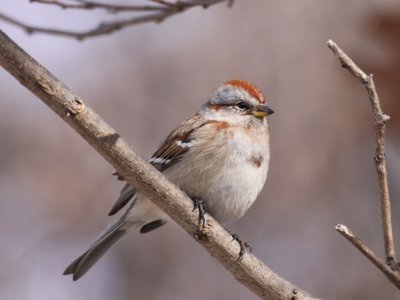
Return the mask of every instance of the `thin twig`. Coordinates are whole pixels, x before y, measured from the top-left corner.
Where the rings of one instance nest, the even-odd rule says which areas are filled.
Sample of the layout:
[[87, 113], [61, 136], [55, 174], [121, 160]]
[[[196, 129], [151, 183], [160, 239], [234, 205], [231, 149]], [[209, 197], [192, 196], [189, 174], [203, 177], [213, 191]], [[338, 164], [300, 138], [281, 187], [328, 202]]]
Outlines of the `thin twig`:
[[354, 245], [357, 249], [369, 259], [377, 268], [383, 272], [390, 281], [400, 289], [400, 277], [397, 272], [394, 271], [382, 260], [373, 252], [356, 236], [344, 225], [339, 224], [334, 228]]
[[[130, 18], [119, 20], [115, 20], [107, 22], [103, 22], [91, 29], [83, 31], [75, 31], [30, 25], [13, 17], [0, 13], [0, 19], [6, 22], [23, 29], [29, 34], [33, 34], [38, 33], [61, 36], [73, 38], [80, 40], [92, 37], [109, 34], [127, 27], [145, 23], [150, 23], [152, 22], [159, 23], [172, 16], [183, 12], [191, 8], [198, 7], [208, 8], [208, 7], [221, 2], [227, 2], [230, 7], [232, 3], [232, 0], [194, 0], [186, 2], [177, 1], [170, 4], [164, 1], [148, 0], [151, 2], [156, 2], [160, 4], [160, 7], [152, 6], [142, 6], [143, 10], [139, 10], [140, 6], [135, 8], [139, 9], [135, 12], [146, 13], [138, 16], [137, 15]], [[119, 11], [123, 10], [121, 5], [103, 4], [103, 8], [106, 8], [111, 11]], [[87, 3], [96, 3], [98, 2], [80, 1], [82, 4]], [[63, 2], [57, 1], [57, 5], [61, 6]], [[43, 3], [47, 2], [43, 0], [39, 0]], [[53, 1], [49, 1], [54, 5]]]
[[38, 97], [74, 129], [105, 158], [128, 183], [134, 186], [143, 193], [164, 211], [193, 238], [199, 243], [229, 271], [240, 282], [263, 299], [284, 300], [292, 299], [293, 291], [296, 290], [296, 300], [314, 299], [307, 293], [298, 288], [272, 271], [252, 254], [248, 253], [238, 262], [239, 244], [232, 241], [231, 234], [210, 216], [207, 215], [205, 227], [198, 228], [198, 218], [197, 213], [193, 211], [193, 202], [189, 197], [169, 181], [157, 170], [133, 151], [116, 131], [112, 128], [77, 95], [70, 89], [31, 57], [0, 30], [0, 64], [23, 85]]
[[380, 101], [375, 87], [372, 74], [368, 75], [364, 72], [330, 39], [327, 44], [334, 54], [340, 61], [341, 65], [357, 78], [363, 85], [367, 91], [372, 108], [374, 119], [376, 142], [376, 150], [374, 158], [377, 173], [379, 189], [379, 195], [383, 228], [384, 244], [386, 259], [386, 263], [394, 269], [398, 268], [397, 267], [392, 227], [390, 201], [388, 187], [388, 181], [386, 168], [385, 151], [384, 139], [385, 135], [385, 126], [390, 117], [382, 112]]
[[63, 9], [81, 9], [85, 10], [98, 9], [104, 9], [111, 12], [134, 11], [134, 12], [141, 11], [139, 12], [152, 11], [162, 11], [166, 9], [165, 5], [152, 6], [150, 5], [124, 5], [104, 3], [93, 1], [78, 1], [78, 3], [71, 3], [63, 1], [55, 0], [30, 0], [30, 2], [57, 6]]

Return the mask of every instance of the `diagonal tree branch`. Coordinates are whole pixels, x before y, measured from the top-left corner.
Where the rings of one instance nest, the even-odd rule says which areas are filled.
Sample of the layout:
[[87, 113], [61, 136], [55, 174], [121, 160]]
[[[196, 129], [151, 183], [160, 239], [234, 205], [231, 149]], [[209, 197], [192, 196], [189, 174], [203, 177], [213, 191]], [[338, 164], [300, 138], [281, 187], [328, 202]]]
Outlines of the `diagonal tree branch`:
[[115, 20], [101, 23], [91, 29], [80, 31], [75, 31], [30, 25], [20, 20], [0, 12], [0, 19], [24, 30], [29, 34], [39, 33], [74, 38], [79, 40], [83, 40], [87, 38], [109, 34], [127, 27], [152, 22], [159, 23], [170, 17], [178, 14], [195, 7], [202, 7], [205, 9], [215, 4], [223, 2], [227, 2], [228, 6], [232, 6], [234, 0], [193, 0], [185, 2], [182, 1], [170, 2], [159, 0], [147, 0], [157, 5], [131, 6], [126, 6], [114, 4], [108, 4], [89, 1], [78, 1], [78, 4], [72, 4], [59, 1], [39, 0], [32, 0], [30, 1], [56, 5], [65, 8], [76, 8], [85, 9], [102, 8], [113, 12], [128, 11], [142, 13], [139, 15], [135, 15], [125, 19]]
[[189, 197], [170, 182], [159, 172], [129, 148], [126, 142], [79, 97], [47, 70], [26, 53], [5, 34], [0, 30], [0, 64], [23, 85], [38, 97], [74, 129], [108, 161], [126, 181], [151, 197], [156, 204], [163, 210], [191, 236], [195, 239], [233, 275], [237, 280], [263, 299], [278, 300], [297, 299], [295, 300], [314, 299], [309, 294], [301, 290], [272, 271], [252, 254], [245, 254], [243, 258], [238, 261], [239, 245], [232, 241], [231, 235], [214, 220], [211, 216], [207, 217], [206, 226], [199, 229], [197, 214], [192, 211], [193, 205]]
[[[384, 141], [386, 124], [390, 118], [388, 115], [384, 114], [381, 108], [379, 98], [374, 83], [372, 74], [368, 75], [357, 66], [344, 51], [337, 46], [332, 40], [328, 40], [327, 44], [334, 54], [340, 61], [341, 65], [345, 68], [361, 82], [367, 91], [374, 116], [374, 120], [376, 140], [376, 150], [374, 158], [378, 180], [380, 205], [381, 209], [381, 214], [383, 229], [384, 243], [386, 262], [394, 271], [398, 270], [395, 252], [391, 216], [391, 209], [388, 185], [385, 154], [385, 148]], [[393, 272], [397, 278], [396, 279], [400, 283], [400, 277], [398, 273]]]
[[344, 225], [339, 224], [334, 228], [349, 241], [365, 256], [380, 270], [384, 273], [387, 278], [398, 288], [400, 289], [400, 276], [393, 270], [371, 250], [356, 236]]

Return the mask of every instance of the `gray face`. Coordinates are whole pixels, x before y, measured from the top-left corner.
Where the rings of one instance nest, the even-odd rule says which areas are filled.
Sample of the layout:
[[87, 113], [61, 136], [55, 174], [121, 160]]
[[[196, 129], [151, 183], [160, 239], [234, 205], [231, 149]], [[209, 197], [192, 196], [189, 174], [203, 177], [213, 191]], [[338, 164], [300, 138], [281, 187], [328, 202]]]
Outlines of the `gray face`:
[[265, 124], [265, 117], [273, 111], [265, 105], [261, 103], [244, 90], [230, 85], [222, 85], [216, 92], [201, 108], [198, 113], [204, 115], [206, 112], [209, 117], [218, 119], [229, 118], [233, 122], [240, 122], [251, 123], [255, 122]]

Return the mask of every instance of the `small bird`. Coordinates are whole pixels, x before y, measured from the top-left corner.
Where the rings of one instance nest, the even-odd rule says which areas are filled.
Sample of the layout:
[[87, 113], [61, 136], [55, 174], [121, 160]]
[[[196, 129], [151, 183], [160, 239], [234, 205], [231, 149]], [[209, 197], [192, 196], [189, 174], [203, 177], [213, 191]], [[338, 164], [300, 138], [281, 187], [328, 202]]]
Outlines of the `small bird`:
[[[199, 211], [199, 220], [204, 217], [204, 209], [219, 222], [224, 223], [237, 220], [244, 214], [256, 199], [263, 187], [266, 180], [270, 160], [268, 123], [266, 117], [274, 112], [266, 105], [266, 101], [260, 90], [250, 82], [242, 80], [230, 80], [221, 85], [206, 103], [202, 105], [195, 115], [182, 123], [167, 136], [159, 148], [149, 160], [149, 162], [186, 193], [194, 202]], [[126, 210], [118, 220], [108, 226], [83, 254], [73, 261], [64, 271], [64, 275], [73, 275], [73, 280], [78, 280], [94, 265], [105, 252], [131, 228], [139, 228], [140, 233], [147, 233], [167, 223], [168, 216], [161, 210], [146, 196], [137, 191], [133, 186], [126, 184], [108, 215], [114, 215], [126, 206]]]

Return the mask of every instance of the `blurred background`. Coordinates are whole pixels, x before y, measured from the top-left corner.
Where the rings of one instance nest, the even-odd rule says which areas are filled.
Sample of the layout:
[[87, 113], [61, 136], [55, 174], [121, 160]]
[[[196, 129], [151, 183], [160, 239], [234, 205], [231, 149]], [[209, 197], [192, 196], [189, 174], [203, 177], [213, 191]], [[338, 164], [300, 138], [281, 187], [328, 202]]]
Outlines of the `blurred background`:
[[[363, 256], [333, 229], [337, 223], [346, 224], [380, 256], [384, 255], [376, 175], [373, 160], [375, 144], [372, 117], [367, 95], [360, 83], [341, 67], [326, 45], [328, 38], [334, 39], [367, 73], [374, 73], [384, 112], [390, 115], [386, 145], [395, 238], [400, 258], [399, 232], [400, 162], [400, 2], [395, 0], [305, 1], [236, 0], [232, 9], [224, 3], [206, 9], [196, 8], [157, 24], [145, 24], [81, 42], [71, 39], [38, 34], [32, 36], [2, 21], [0, 27], [23, 48], [76, 92], [125, 138], [144, 157], [151, 155], [170, 128], [190, 116], [213, 92], [220, 83], [233, 78], [252, 80], [262, 89], [276, 113], [270, 117], [272, 157], [267, 184], [256, 202], [242, 219], [229, 227], [251, 245], [255, 254], [277, 273], [316, 296], [328, 299], [399, 299], [399, 291]], [[112, 219], [106, 216], [123, 184], [110, 175], [114, 170], [79, 136], [42, 103], [1, 68], [0, 76], [0, 299], [257, 299], [177, 226], [171, 224], [146, 235], [132, 232], [111, 249], [85, 277], [76, 282], [62, 275], [64, 268], [77, 257]], [[55, 28], [84, 29], [116, 16], [98, 10], [87, 12], [71, 11], [21, 0], [0, 2], [0, 11], [31, 24]]]

